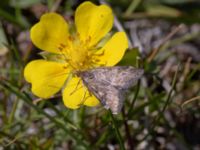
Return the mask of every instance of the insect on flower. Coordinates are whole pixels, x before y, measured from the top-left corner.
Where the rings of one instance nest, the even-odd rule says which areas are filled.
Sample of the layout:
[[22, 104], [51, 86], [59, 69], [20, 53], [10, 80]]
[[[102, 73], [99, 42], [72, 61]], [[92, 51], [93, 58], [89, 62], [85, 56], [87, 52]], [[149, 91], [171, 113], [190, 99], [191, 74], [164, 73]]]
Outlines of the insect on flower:
[[113, 114], [116, 114], [120, 112], [125, 98], [125, 94], [129, 89], [129, 88], [133, 86], [138, 82], [136, 81], [142, 77], [143, 71], [142, 69], [137, 69], [131, 66], [116, 66], [114, 67], [101, 67], [94, 69], [78, 73], [78, 76], [80, 76], [84, 84], [89, 90], [90, 92], [96, 96], [104, 107], [111, 110]]
[[[24, 78], [32, 85], [31, 90], [37, 96], [45, 99], [49, 98], [61, 90], [63, 101], [66, 107], [73, 109], [79, 108], [82, 104], [88, 106], [98, 106], [100, 97], [99, 99], [96, 93], [90, 89], [89, 82], [85, 76], [85, 73], [92, 73], [96, 70], [98, 75], [99, 67], [104, 70], [107, 70], [100, 67], [111, 68], [121, 60], [128, 46], [128, 41], [125, 32], [118, 32], [108, 38], [107, 34], [112, 28], [114, 19], [111, 8], [106, 5], [102, 5], [98, 6], [88, 1], [87, 1], [78, 6], [75, 12], [75, 18], [74, 22], [75, 30], [71, 30], [72, 28], [63, 17], [56, 13], [47, 13], [41, 16], [40, 21], [33, 26], [30, 31], [30, 36], [34, 45], [40, 49], [45, 51], [45, 59], [33, 60], [27, 64], [24, 70]], [[83, 72], [77, 76], [76, 72]], [[101, 84], [95, 77], [95, 82], [96, 80]], [[79, 83], [83, 81], [83, 85]]]

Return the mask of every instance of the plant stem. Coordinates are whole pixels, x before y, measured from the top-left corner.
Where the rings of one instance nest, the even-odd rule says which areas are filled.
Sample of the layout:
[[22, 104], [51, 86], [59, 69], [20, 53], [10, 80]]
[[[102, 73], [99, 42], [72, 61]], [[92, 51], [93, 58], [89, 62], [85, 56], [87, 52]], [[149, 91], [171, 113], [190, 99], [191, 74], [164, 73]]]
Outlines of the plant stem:
[[125, 130], [129, 145], [129, 149], [132, 150], [134, 150], [134, 145], [133, 140], [131, 136], [128, 124], [126, 118], [126, 116], [124, 108], [123, 107], [122, 112], [123, 121], [125, 128]]
[[44, 111], [43, 110], [32, 103], [32, 100], [28, 94], [24, 93], [23, 93], [16, 87], [15, 87], [12, 85], [7, 81], [0, 81], [0, 85], [5, 89], [6, 89], [11, 92], [16, 94], [16, 96], [25, 102], [29, 105], [34, 109], [45, 116], [51, 121], [66, 132], [66, 134], [68, 134], [75, 139], [77, 139], [77, 142], [82, 145], [86, 148], [89, 149], [89, 147], [87, 143], [85, 143], [85, 141], [76, 135], [71, 131], [67, 128], [66, 127], [65, 125], [56, 119], [55, 118]]
[[113, 125], [114, 128], [118, 139], [120, 145], [120, 149], [122, 150], [126, 150], [125, 149], [121, 135], [118, 129], [118, 127], [115, 120], [113, 115], [111, 111], [109, 109], [109, 112]]
[[135, 103], [140, 89], [140, 81], [139, 82], [138, 80], [137, 87], [134, 97], [132, 101], [128, 112], [128, 116], [131, 114]]

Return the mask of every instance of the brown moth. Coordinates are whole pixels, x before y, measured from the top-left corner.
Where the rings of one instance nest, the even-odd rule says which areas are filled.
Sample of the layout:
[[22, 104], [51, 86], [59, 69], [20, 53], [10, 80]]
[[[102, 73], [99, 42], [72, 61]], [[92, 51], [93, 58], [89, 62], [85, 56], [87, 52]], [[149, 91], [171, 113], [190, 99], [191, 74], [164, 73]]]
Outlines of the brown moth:
[[138, 79], [140, 79], [143, 74], [143, 69], [137, 69], [131, 66], [117, 66], [113, 67], [101, 67], [85, 71], [82, 71], [76, 74], [82, 79], [84, 85], [88, 88], [89, 92], [91, 92], [101, 103], [106, 109], [110, 109], [114, 115], [120, 112], [125, 98], [125, 94], [128, 90], [129, 89], [137, 83]]

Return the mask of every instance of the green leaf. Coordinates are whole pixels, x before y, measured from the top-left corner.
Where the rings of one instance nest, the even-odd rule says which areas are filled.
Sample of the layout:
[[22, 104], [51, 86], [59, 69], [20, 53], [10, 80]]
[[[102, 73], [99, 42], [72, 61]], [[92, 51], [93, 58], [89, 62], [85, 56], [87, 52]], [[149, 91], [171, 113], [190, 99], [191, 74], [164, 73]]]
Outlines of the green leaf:
[[10, 0], [10, 4], [12, 7], [16, 7], [17, 6], [19, 8], [26, 8], [32, 6], [34, 4], [36, 4], [42, 1], [40, 0]]
[[139, 49], [138, 48], [134, 48], [132, 49], [127, 51], [124, 56], [123, 58], [119, 63], [119, 65], [131, 65], [136, 66], [137, 62], [137, 58], [139, 55]]
[[161, 2], [169, 4], [179, 4], [188, 3], [191, 2], [189, 3], [193, 2], [197, 2], [200, 0], [161, 0]]
[[179, 17], [181, 14], [181, 12], [176, 9], [174, 9], [174, 8], [162, 5], [157, 4], [155, 5], [148, 5], [146, 8], [147, 13], [151, 16], [162, 17], [160, 16], [167, 17]]
[[5, 55], [8, 51], [7, 46], [6, 48], [7, 42], [7, 41], [3, 28], [1, 22], [0, 25], [0, 56], [1, 56]]
[[156, 70], [157, 66], [157, 65], [156, 61], [153, 61], [150, 63], [145, 60], [144, 63], [144, 67], [147, 72], [154, 72]]

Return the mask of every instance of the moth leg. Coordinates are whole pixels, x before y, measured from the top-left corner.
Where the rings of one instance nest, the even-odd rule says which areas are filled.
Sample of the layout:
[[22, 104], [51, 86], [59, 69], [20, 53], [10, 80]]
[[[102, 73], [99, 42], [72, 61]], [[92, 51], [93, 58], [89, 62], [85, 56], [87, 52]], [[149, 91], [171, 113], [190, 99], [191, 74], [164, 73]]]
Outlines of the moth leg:
[[88, 90], [82, 82], [82, 87], [85, 87], [84, 95], [82, 99], [80, 104], [79, 105], [79, 106], [83, 104], [88, 98], [92, 96], [92, 95], [89, 91], [89, 96], [86, 97], [87, 92]]
[[86, 100], [88, 97], [86, 97], [87, 89], [85, 89], [83, 97], [79, 105], [79, 106], [83, 104]]
[[93, 96], [92, 95], [91, 91], [90, 93], [89, 91], [89, 97]]
[[71, 95], [79, 89], [83, 88], [82, 87], [82, 86], [78, 88], [79, 85], [81, 81], [81, 79], [80, 79], [77, 84], [75, 88], [70, 94]]

